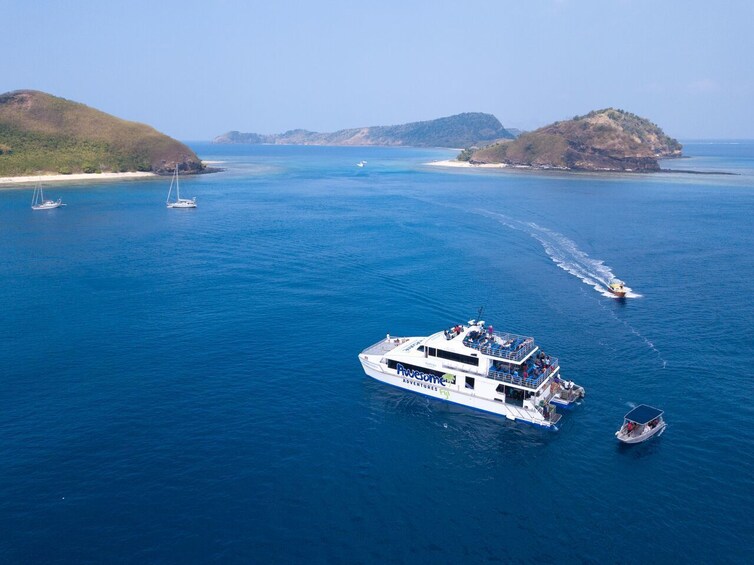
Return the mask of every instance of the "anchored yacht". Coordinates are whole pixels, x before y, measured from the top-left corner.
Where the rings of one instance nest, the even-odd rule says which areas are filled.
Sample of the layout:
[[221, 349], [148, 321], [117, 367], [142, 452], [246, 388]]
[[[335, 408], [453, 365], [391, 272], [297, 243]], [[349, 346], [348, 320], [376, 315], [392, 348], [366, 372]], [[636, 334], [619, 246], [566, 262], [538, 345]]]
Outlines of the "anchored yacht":
[[[196, 202], [196, 197], [190, 199], [182, 198], [180, 196], [180, 189], [178, 175], [178, 165], [176, 165], [169, 189], [168, 195], [166, 201], [166, 206], [169, 208], [184, 209], [192, 209], [197, 207]], [[173, 185], [175, 185], [176, 191], [176, 200], [171, 202], [170, 198], [172, 193]]]
[[53, 209], [65, 206], [60, 198], [55, 201], [45, 198], [42, 187], [39, 185], [35, 187], [33, 194], [31, 208], [34, 210], [46, 210]]
[[366, 374], [382, 382], [440, 399], [503, 416], [510, 420], [519, 420], [538, 426], [556, 430], [561, 416], [555, 407], [570, 408], [585, 396], [584, 388], [561, 378], [558, 360], [545, 354], [530, 337], [495, 331], [483, 321], [471, 320], [466, 324], [458, 325], [426, 337], [394, 337], [390, 335], [361, 352], [359, 358]]

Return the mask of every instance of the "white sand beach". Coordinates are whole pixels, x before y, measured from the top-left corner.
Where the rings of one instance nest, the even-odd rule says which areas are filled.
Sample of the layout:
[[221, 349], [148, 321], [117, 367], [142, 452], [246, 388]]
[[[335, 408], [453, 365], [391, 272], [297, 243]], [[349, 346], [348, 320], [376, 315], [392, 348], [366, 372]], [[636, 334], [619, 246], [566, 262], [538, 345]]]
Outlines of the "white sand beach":
[[120, 173], [58, 174], [39, 175], [31, 176], [0, 177], [0, 186], [25, 185], [36, 183], [45, 182], [82, 181], [123, 180], [158, 176], [154, 173], [148, 172], [124, 172]]
[[466, 161], [450, 160], [437, 160], [439, 161], [434, 161], [424, 164], [434, 166], [460, 168], [508, 168], [508, 165], [500, 163], [488, 164], [472, 164]]

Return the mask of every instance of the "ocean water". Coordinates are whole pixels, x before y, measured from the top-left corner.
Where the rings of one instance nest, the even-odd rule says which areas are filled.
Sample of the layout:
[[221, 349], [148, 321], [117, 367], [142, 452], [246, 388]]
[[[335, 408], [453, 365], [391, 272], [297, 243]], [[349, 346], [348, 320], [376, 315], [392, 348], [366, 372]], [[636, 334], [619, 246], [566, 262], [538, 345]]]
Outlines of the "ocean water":
[[[182, 194], [197, 197], [198, 210], [167, 210], [163, 204], [170, 179], [50, 186], [45, 191], [69, 204], [61, 210], [31, 212], [31, 190], [0, 190], [0, 531], [0, 563], [432, 563], [463, 562], [544, 563], [751, 562], [754, 557], [751, 511], [754, 501], [754, 386], [751, 282], [754, 276], [754, 143], [687, 143], [688, 158], [664, 164], [671, 168], [737, 172], [737, 176], [666, 173], [652, 175], [546, 174], [427, 167], [429, 160], [453, 157], [453, 151], [413, 149], [193, 145], [204, 158], [220, 161], [227, 171], [183, 180]], [[534, 337], [588, 393], [584, 403], [565, 416], [559, 432], [548, 432], [388, 387], [364, 376], [356, 354], [385, 335], [425, 335], [474, 317], [481, 305], [488, 324]], [[662, 436], [640, 446], [621, 447], [613, 436], [625, 412], [640, 402], [664, 408], [669, 427]], [[624, 279], [633, 292], [624, 302], [605, 296], [600, 283], [613, 276]]]

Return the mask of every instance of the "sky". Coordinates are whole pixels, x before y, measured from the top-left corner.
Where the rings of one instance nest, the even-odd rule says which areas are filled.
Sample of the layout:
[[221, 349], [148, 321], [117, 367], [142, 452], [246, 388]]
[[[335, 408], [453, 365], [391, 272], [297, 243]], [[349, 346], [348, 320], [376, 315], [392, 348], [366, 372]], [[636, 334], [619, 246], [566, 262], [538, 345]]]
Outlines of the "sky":
[[298, 128], [319, 131], [374, 125], [391, 125], [475, 111], [493, 113], [505, 126], [528, 130], [607, 106], [632, 111], [660, 125], [671, 136], [684, 139], [754, 138], [754, 1], [640, 0], [350, 0], [344, 1], [170, 0], [91, 1], [0, 0], [0, 93], [20, 89], [36, 89], [76, 101], [129, 120], [146, 123], [181, 140], [207, 140], [230, 130], [272, 134]]

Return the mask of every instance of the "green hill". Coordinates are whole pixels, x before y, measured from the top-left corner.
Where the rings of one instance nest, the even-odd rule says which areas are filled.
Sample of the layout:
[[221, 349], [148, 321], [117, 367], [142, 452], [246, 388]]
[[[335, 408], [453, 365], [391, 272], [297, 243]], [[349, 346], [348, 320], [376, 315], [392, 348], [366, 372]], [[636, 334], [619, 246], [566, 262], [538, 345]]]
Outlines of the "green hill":
[[20, 90], [0, 95], [0, 177], [29, 175], [44, 173], [57, 173], [150, 171], [157, 173], [171, 173], [177, 165], [182, 172], [200, 172], [204, 168], [196, 154], [188, 147], [146, 125], [123, 120], [84, 105], [38, 91]]
[[481, 113], [464, 113], [456, 115], [432, 120], [390, 126], [376, 126], [347, 129], [329, 133], [321, 133], [298, 129], [279, 134], [261, 134], [232, 131], [215, 138], [214, 143], [285, 144], [308, 145], [350, 145], [359, 146], [370, 145], [393, 146], [438, 147], [464, 147], [481, 143], [488, 143], [501, 139], [510, 139], [514, 137], [493, 115]]
[[659, 171], [658, 158], [676, 157], [681, 155], [682, 146], [678, 141], [669, 137], [655, 124], [630, 112], [609, 108], [591, 112], [584, 116], [576, 116], [571, 120], [555, 123], [531, 132], [523, 133], [514, 141], [498, 143], [472, 151], [464, 151], [458, 158], [477, 163], [499, 163], [545, 169], [550, 168], [597, 171]]

